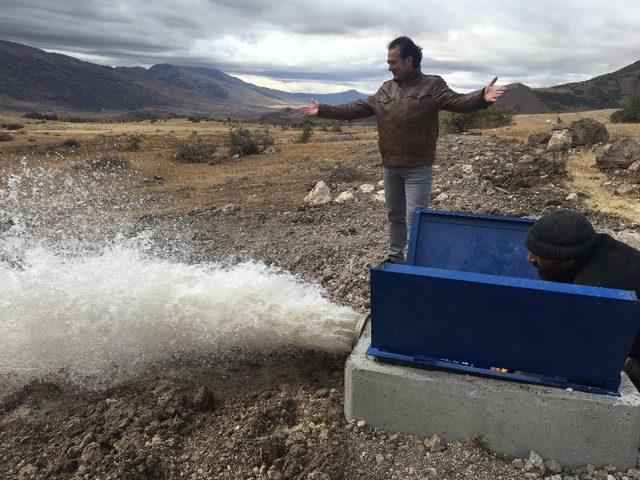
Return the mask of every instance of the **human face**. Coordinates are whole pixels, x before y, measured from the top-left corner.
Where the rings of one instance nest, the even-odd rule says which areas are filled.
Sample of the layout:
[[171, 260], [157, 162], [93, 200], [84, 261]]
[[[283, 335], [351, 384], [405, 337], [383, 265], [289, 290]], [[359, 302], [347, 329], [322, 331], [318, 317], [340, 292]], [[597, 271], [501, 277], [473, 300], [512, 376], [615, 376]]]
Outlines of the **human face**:
[[526, 259], [537, 269], [539, 278], [543, 280], [554, 281], [562, 281], [574, 266], [575, 264], [575, 260], [554, 260], [541, 257], [529, 252]]
[[409, 72], [410, 73], [413, 69], [412, 60], [412, 56], [410, 55], [405, 59], [401, 59], [401, 54], [400, 47], [398, 46], [393, 48], [388, 51], [388, 58], [387, 62], [389, 66], [388, 70], [392, 72], [394, 80], [403, 80]]

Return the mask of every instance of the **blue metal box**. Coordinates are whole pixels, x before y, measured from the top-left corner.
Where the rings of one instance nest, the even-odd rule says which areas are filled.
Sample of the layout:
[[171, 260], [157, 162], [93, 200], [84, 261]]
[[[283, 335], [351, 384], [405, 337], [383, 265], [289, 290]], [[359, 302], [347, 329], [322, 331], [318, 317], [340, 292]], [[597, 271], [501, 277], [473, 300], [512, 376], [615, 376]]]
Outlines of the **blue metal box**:
[[633, 292], [543, 281], [537, 279], [537, 270], [526, 261], [525, 235], [534, 220], [433, 211], [417, 211], [410, 234], [408, 262], [404, 265], [386, 264], [371, 270], [371, 320], [372, 338], [368, 353], [379, 358], [450, 369], [584, 391], [617, 395], [622, 367], [640, 328], [640, 303]]

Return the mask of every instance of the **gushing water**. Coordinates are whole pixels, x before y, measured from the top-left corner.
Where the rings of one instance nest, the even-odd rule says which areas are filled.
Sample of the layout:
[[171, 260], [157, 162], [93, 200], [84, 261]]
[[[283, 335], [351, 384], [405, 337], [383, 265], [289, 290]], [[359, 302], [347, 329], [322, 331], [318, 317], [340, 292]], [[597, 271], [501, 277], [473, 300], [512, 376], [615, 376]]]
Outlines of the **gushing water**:
[[355, 313], [352, 309], [331, 303], [318, 286], [305, 283], [286, 272], [252, 261], [225, 267], [216, 263], [190, 264], [156, 255], [153, 231], [131, 233], [131, 222], [123, 220], [121, 198], [130, 193], [108, 187], [109, 201], [115, 210], [104, 203], [105, 178], [98, 183], [92, 175], [83, 180], [57, 170], [32, 170], [24, 160], [18, 173], [3, 172], [6, 186], [0, 189], [1, 222], [5, 225], [0, 238], [0, 373], [36, 378], [62, 372], [76, 382], [93, 387], [108, 386], [141, 374], [148, 368], [174, 358], [214, 358], [239, 350], [268, 351], [287, 346], [338, 351], [348, 349]]

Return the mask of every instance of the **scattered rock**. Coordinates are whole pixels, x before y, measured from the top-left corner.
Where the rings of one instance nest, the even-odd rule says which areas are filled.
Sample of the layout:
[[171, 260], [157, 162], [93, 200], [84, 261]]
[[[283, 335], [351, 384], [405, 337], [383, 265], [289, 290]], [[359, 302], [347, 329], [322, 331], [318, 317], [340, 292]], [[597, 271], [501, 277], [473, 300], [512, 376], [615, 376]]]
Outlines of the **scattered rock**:
[[470, 164], [463, 164], [461, 168], [463, 173], [467, 174], [471, 174], [473, 171], [473, 166]]
[[530, 472], [535, 473], [540, 475], [544, 475], [546, 471], [546, 468], [543, 460], [541, 456], [534, 451], [530, 451], [529, 457], [525, 462], [524, 469], [526, 472]]
[[352, 138], [349, 134], [332, 134], [330, 135], [325, 135], [318, 138], [319, 141], [324, 142], [331, 142], [349, 140]]
[[377, 182], [377, 187], [379, 188], [383, 188], [384, 186], [384, 180], [381, 180]]
[[448, 200], [449, 199], [449, 195], [448, 194], [443, 192], [444, 193], [440, 193], [435, 199], [435, 201], [439, 202], [443, 202]]
[[534, 147], [546, 147], [548, 144], [553, 134], [545, 132], [546, 133], [538, 133], [530, 134], [528, 138], [527, 145]]
[[305, 198], [304, 200], [306, 204], [313, 205], [321, 205], [329, 203], [331, 200], [331, 193], [329, 188], [325, 182], [322, 180], [319, 181]]
[[553, 133], [551, 138], [548, 143], [547, 148], [548, 151], [564, 151], [570, 148], [572, 143], [570, 130], [565, 129]]
[[626, 184], [622, 184], [616, 189], [614, 193], [618, 195], [625, 195], [634, 192], [635, 188], [633, 186]]
[[337, 196], [334, 201], [337, 203], [341, 203], [353, 200], [355, 198], [352, 191], [344, 191]]
[[598, 168], [602, 170], [611, 169], [626, 169], [636, 162], [640, 160], [640, 139], [624, 137], [617, 141], [600, 147], [596, 151], [596, 164]]
[[563, 468], [561, 464], [557, 461], [552, 459], [549, 459], [544, 461], [544, 465], [545, 465], [547, 471], [553, 474], [558, 474], [562, 472]]
[[520, 469], [524, 469], [524, 465], [525, 461], [523, 459], [517, 458], [511, 462], [511, 463], [514, 468]]
[[430, 437], [424, 440], [424, 444], [428, 451], [432, 452], [436, 452], [444, 450], [445, 446], [442, 441], [441, 437], [435, 434]]
[[371, 184], [362, 184], [359, 188], [359, 190], [363, 193], [371, 193], [375, 190], [375, 186]]
[[572, 191], [565, 199], [566, 201], [575, 202], [579, 200], [577, 193], [573, 192]]
[[426, 475], [432, 477], [436, 477], [438, 476], [438, 472], [436, 468], [432, 467], [427, 467], [424, 471]]
[[197, 389], [192, 399], [192, 403], [194, 410], [199, 411], [208, 411], [212, 410], [215, 404], [215, 398], [212, 392], [206, 386], [202, 386]]
[[219, 212], [227, 214], [236, 212], [240, 209], [239, 205], [235, 204], [227, 204], [218, 208]]
[[609, 134], [604, 124], [591, 118], [586, 118], [574, 121], [568, 126], [571, 133], [571, 146], [573, 147], [585, 145], [591, 145], [599, 143], [606, 143], [609, 139]]
[[[626, 231], [621, 231], [614, 234], [613, 236], [618, 240], [629, 245], [634, 248], [640, 250], [640, 233], [635, 231], [625, 230]], [[638, 479], [640, 480], [640, 474]]]
[[89, 170], [103, 172], [112, 172], [125, 170], [130, 168], [130, 164], [128, 160], [122, 158], [117, 156], [103, 155], [96, 158], [91, 159], [87, 161], [87, 166]]
[[385, 193], [385, 191], [383, 190], [378, 190], [373, 196], [374, 200], [381, 202], [386, 202]]

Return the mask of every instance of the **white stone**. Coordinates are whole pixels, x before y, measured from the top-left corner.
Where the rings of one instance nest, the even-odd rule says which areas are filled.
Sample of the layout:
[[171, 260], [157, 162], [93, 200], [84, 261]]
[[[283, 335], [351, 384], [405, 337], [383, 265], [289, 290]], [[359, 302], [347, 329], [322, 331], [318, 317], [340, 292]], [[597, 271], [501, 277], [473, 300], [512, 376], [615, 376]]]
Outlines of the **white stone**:
[[565, 129], [565, 130], [556, 131], [554, 133], [549, 141], [547, 148], [550, 151], [559, 151], [566, 150], [571, 147], [571, 132]]
[[470, 164], [464, 164], [463, 163], [462, 168], [463, 173], [467, 174], [471, 174], [473, 171], [473, 166]]
[[353, 200], [355, 198], [352, 192], [348, 190], [341, 193], [336, 197], [334, 201], [337, 203], [341, 203]]
[[304, 199], [305, 203], [312, 205], [322, 205], [331, 202], [331, 193], [329, 188], [325, 182], [321, 179], [314, 187], [310, 192]]
[[546, 468], [543, 460], [541, 456], [534, 451], [530, 451], [529, 458], [525, 461], [525, 465], [524, 467], [525, 471], [532, 471], [538, 473], [543, 476], [546, 471]]
[[384, 180], [379, 180], [381, 181], [377, 182], [377, 187], [382, 188], [384, 187]]
[[384, 190], [380, 190], [374, 194], [373, 197], [376, 200], [382, 202], [386, 202], [385, 196], [385, 192]]
[[[614, 233], [613, 236], [618, 240], [629, 245], [634, 248], [640, 250], [640, 233], [634, 231], [626, 230], [620, 232]], [[640, 475], [638, 477], [640, 480]]]
[[448, 194], [443, 192], [444, 193], [440, 193], [435, 199], [436, 201], [440, 202], [448, 200], [449, 196]]
[[616, 189], [615, 193], [619, 195], [625, 195], [634, 191], [633, 187], [627, 184], [622, 184]]
[[359, 188], [359, 190], [363, 193], [371, 193], [375, 190], [375, 186], [371, 184], [362, 184]]
[[574, 192], [572, 193], [571, 193], [564, 199], [567, 201], [577, 201], [578, 199], [578, 195]]

